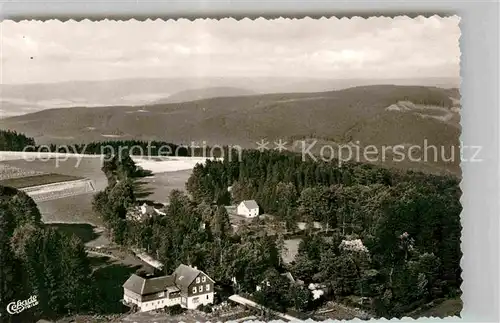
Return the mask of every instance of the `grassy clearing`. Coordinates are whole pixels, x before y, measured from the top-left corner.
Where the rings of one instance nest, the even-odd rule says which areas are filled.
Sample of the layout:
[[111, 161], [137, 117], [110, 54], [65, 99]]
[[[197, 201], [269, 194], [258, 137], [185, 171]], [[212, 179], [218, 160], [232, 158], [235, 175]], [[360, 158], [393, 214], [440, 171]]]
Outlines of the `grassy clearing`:
[[449, 299], [439, 302], [434, 302], [434, 304], [428, 304], [420, 309], [412, 313], [411, 317], [415, 318], [424, 317], [432, 317], [443, 318], [451, 316], [460, 316], [460, 313], [463, 308], [463, 303], [459, 296], [458, 298]]
[[82, 179], [82, 177], [73, 176], [69, 175], [57, 174], [52, 173], [50, 174], [45, 174], [30, 176], [14, 178], [6, 179], [0, 181], [0, 185], [5, 186], [13, 187], [19, 189], [35, 186], [45, 185], [50, 184], [71, 181]]
[[0, 180], [4, 180], [23, 177], [30, 176], [45, 174], [42, 172], [35, 171], [28, 169], [23, 169], [9, 165], [4, 162], [0, 162]]
[[164, 202], [168, 202], [168, 198], [172, 190], [176, 189], [179, 190], [185, 190], [185, 184], [192, 173], [191, 169], [187, 170], [183, 170], [165, 173], [158, 173], [153, 176], [139, 179], [139, 181], [142, 185], [143, 190], [139, 196], [136, 197], [139, 199], [146, 199], [162, 203]]
[[98, 226], [103, 226], [102, 220], [96, 215], [92, 209], [92, 204], [93, 194], [85, 194], [83, 195], [72, 196], [59, 199], [41, 202], [37, 203], [39, 209], [41, 213], [43, 222], [48, 223], [86, 223]]

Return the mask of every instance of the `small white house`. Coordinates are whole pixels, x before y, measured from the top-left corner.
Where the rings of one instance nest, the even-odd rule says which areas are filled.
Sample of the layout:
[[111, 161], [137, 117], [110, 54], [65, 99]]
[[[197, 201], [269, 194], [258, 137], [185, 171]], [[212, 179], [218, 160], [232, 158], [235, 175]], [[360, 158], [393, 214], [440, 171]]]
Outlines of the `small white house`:
[[243, 216], [249, 218], [257, 217], [259, 214], [259, 207], [256, 201], [254, 200], [245, 200], [240, 203], [237, 208], [237, 214], [241, 216]]

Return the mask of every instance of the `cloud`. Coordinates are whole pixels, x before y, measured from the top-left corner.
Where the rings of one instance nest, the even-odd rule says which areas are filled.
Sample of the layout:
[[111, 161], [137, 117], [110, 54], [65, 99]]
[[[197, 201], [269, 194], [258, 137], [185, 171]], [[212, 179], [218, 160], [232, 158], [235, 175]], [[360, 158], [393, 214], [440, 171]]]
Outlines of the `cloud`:
[[48, 82], [71, 80], [84, 80], [145, 77], [250, 76], [292, 76], [353, 78], [450, 77], [459, 77], [459, 17], [442, 18], [434, 16], [429, 18], [420, 17], [413, 19], [405, 17], [388, 18], [296, 19], [255, 20], [245, 19], [238, 21], [229, 18], [218, 20], [209, 19], [166, 21], [159, 20], [142, 22], [137, 21], [117, 22], [108, 20], [96, 22], [86, 20], [81, 22], [39, 21], [1, 22], [2, 74], [3, 83]]

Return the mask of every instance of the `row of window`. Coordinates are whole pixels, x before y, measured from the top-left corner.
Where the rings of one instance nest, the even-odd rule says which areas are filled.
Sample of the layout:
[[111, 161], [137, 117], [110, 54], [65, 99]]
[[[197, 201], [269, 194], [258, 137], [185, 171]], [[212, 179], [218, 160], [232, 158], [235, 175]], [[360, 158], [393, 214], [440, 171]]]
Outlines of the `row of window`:
[[[195, 304], [199, 303], [200, 298], [198, 297], [194, 297], [192, 300], [193, 303]], [[207, 301], [209, 299], [209, 295], [207, 293], [206, 297]]]
[[[192, 290], [193, 294], [198, 293], [196, 292], [201, 293], [204, 291], [203, 287], [205, 286], [201, 285], [199, 287], [198, 285], [198, 289], [196, 286], [192, 288]], [[206, 284], [205, 287], [205, 291], [210, 291], [210, 284]]]
[[[201, 278], [201, 282], [204, 282], [202, 283], [206, 282], [206, 277], [204, 276], [202, 277]], [[198, 277], [197, 276], [196, 281], [197, 284], [200, 283], [200, 277]]]
[[[166, 304], [168, 302], [165, 300], [160, 300], [156, 302], [156, 305]], [[154, 306], [155, 304], [155, 302], [146, 302], [143, 304], [147, 307], [150, 306]]]

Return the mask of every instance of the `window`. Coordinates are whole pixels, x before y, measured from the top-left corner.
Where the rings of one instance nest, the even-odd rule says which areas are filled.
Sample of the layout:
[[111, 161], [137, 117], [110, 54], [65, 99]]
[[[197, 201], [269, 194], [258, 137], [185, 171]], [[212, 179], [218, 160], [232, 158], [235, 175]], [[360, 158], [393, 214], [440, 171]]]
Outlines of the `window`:
[[197, 292], [197, 288], [195, 287], [193, 287], [192, 290], [193, 293], [196, 293]]
[[206, 297], [207, 301], [209, 299], [209, 295], [207, 293]]
[[210, 291], [210, 285], [208, 284], [207, 283], [205, 287], [206, 291]]
[[196, 283], [200, 283], [200, 277], [197, 277], [196, 279]]
[[204, 275], [202, 278], [202, 282], [206, 282], [206, 278]]
[[198, 288], [200, 293], [204, 292], [203, 291], [203, 285], [200, 285], [202, 286], [198, 286], [200, 287]]

